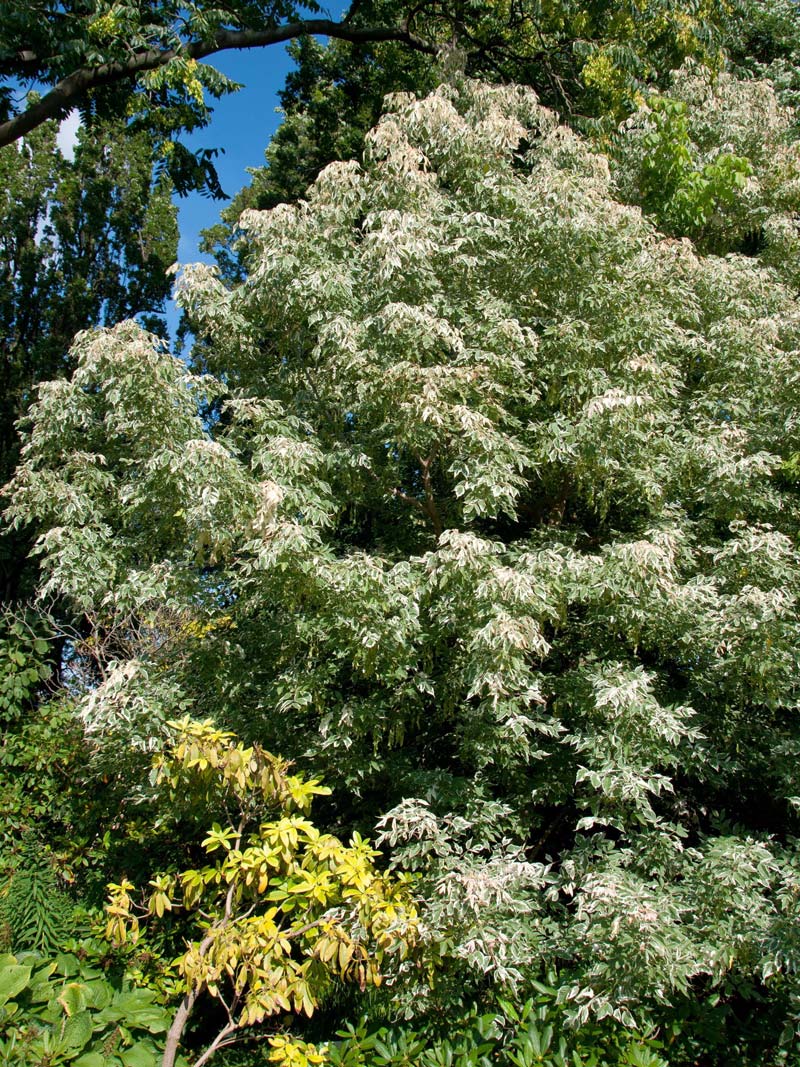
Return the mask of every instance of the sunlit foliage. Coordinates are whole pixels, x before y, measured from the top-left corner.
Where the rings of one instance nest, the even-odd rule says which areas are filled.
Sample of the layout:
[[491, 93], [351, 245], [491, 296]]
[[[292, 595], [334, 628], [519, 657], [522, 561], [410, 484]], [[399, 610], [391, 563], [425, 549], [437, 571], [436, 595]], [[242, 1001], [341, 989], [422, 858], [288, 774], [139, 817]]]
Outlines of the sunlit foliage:
[[[419, 946], [379, 997], [386, 1018], [465, 1018], [472, 1003], [523, 1002], [547, 972], [562, 1023], [668, 1035], [687, 1063], [696, 1049], [695, 1008], [709, 1020], [721, 1005], [767, 1003], [770, 1028], [749, 1039], [765, 1061], [792, 1043], [798, 1010], [796, 798], [799, 567], [797, 482], [786, 474], [799, 451], [800, 320], [795, 290], [767, 231], [794, 225], [795, 163], [787, 116], [767, 85], [746, 86], [685, 66], [670, 89], [621, 126], [608, 155], [566, 127], [524, 87], [488, 87], [456, 75], [428, 96], [396, 95], [369, 136], [363, 161], [328, 166], [300, 203], [242, 216], [244, 281], [228, 288], [210, 266], [187, 267], [178, 288], [199, 340], [189, 369], [132, 323], [79, 338], [73, 381], [45, 386], [32, 415], [9, 514], [38, 526], [44, 590], [86, 618], [102, 680], [76, 696], [99, 749], [158, 748], [184, 708], [271, 749], [336, 788], [327, 816], [336, 828], [380, 830], [392, 864], [413, 876], [420, 916]], [[677, 160], [676, 184], [657, 187], [641, 149], [652, 137]], [[172, 903], [172, 883], [157, 883], [151, 911]], [[767, 136], [780, 167], [769, 175], [759, 143]], [[230, 828], [221, 821], [213, 841], [230, 858]], [[745, 183], [715, 173], [723, 151]], [[676, 209], [710, 181], [693, 216]], [[744, 234], [761, 225], [766, 237], [745, 248]], [[214, 881], [233, 860], [207, 865]]]

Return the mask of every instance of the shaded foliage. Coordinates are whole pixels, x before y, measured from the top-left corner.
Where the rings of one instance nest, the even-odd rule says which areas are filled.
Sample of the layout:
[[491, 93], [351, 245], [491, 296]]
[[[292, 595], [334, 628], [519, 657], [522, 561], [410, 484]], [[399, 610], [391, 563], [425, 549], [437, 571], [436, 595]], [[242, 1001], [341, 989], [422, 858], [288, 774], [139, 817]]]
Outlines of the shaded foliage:
[[[401, 93], [369, 137], [363, 162], [328, 166], [300, 204], [244, 214], [246, 279], [228, 288], [207, 265], [185, 269], [179, 295], [200, 341], [190, 369], [132, 323], [80, 338], [74, 379], [44, 387], [32, 415], [10, 515], [39, 526], [43, 595], [63, 598], [91, 629], [99, 678], [77, 699], [98, 747], [116, 759], [160, 742], [176, 709], [195, 708], [338, 784], [340, 799], [320, 809], [332, 830], [368, 829], [377, 816], [392, 865], [415, 878], [422, 918], [419, 958], [399, 962], [371, 1017], [403, 1017], [420, 1026], [504, 996], [520, 1003], [548, 968], [567, 1025], [608, 1025], [656, 1058], [639, 1038], [690, 1033], [675, 1005], [770, 1005], [771, 1030], [744, 1029], [743, 1048], [773, 1050], [794, 1040], [798, 859], [794, 843], [797, 674], [798, 496], [780, 472], [796, 453], [797, 303], [768, 250], [722, 258], [655, 228], [671, 190], [645, 214], [619, 198], [620, 188], [641, 189], [641, 129], [657, 106], [619, 128], [612, 159], [562, 124], [528, 89], [487, 87], [458, 75], [423, 99]], [[769, 86], [743, 88], [686, 67], [670, 90], [703, 101], [679, 116], [698, 160], [735, 136], [759, 181], [758, 142], [765, 128], [787, 152], [773, 185], [738, 188], [713, 207], [719, 240], [736, 241], [739, 212], [777, 212], [793, 193], [794, 154]]]

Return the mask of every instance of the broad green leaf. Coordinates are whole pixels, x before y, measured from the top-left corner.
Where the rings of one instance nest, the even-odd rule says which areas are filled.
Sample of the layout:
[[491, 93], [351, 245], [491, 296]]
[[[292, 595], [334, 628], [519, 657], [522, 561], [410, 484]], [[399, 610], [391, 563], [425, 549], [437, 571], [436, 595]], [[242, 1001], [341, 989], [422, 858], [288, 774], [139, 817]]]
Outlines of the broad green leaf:
[[158, 1067], [159, 1056], [151, 1046], [140, 1042], [121, 1052], [121, 1058], [125, 1067]]
[[71, 1017], [81, 1012], [86, 1008], [88, 997], [87, 998], [88, 988], [82, 983], [72, 982], [66, 984], [61, 990], [58, 996], [58, 999], [67, 1015]]
[[26, 987], [32, 971], [31, 967], [11, 963], [0, 966], [0, 1005], [4, 1005]]
[[107, 1067], [109, 1061], [100, 1052], [94, 1051], [90, 1051], [79, 1056], [74, 1062], [74, 1067]]
[[62, 1040], [67, 1047], [77, 1050], [82, 1049], [91, 1038], [93, 1031], [93, 1019], [90, 1012], [82, 1010], [68, 1018], [63, 1031]]

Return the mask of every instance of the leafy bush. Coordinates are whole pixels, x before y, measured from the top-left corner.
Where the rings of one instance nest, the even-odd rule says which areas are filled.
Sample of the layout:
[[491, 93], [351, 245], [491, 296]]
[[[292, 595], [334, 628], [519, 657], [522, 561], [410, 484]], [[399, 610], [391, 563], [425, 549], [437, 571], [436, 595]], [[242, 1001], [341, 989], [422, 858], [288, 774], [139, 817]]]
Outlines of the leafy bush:
[[114, 984], [93, 959], [80, 954], [63, 953], [50, 957], [29, 953], [0, 955], [0, 1063], [13, 1067], [71, 1064], [75, 1067], [157, 1067], [161, 1060], [161, 1035], [169, 1028], [170, 1012], [156, 1001], [156, 996], [151, 990], [135, 988], [125, 981]]
[[795, 114], [781, 103], [777, 90], [770, 81], [740, 80], [726, 73], [716, 75], [691, 61], [671, 74], [671, 85], [664, 94], [653, 93], [620, 129], [611, 153], [618, 190], [627, 201], [640, 204], [667, 234], [692, 237], [700, 249], [717, 254], [736, 252], [758, 256], [773, 267], [788, 284], [797, 284], [800, 241], [794, 221], [800, 204], [800, 147], [795, 136]]
[[0, 617], [0, 721], [6, 727], [20, 718], [27, 708], [36, 690], [51, 674], [51, 667], [44, 661], [49, 649], [48, 642], [28, 628], [23, 621], [12, 616]]
[[[772, 1033], [726, 1030], [763, 1062], [795, 1054], [800, 956], [797, 770], [800, 639], [800, 502], [787, 474], [799, 449], [800, 316], [771, 240], [735, 255], [740, 223], [793, 225], [796, 153], [772, 88], [684, 71], [670, 92], [701, 101], [667, 116], [700, 176], [726, 143], [752, 167], [754, 183], [730, 200], [721, 174], [704, 240], [668, 237], [619, 191], [639, 187], [651, 107], [616, 165], [518, 86], [488, 87], [458, 77], [424, 99], [398, 95], [368, 139], [364, 161], [327, 167], [302, 203], [241, 218], [249, 278], [230, 289], [204, 264], [186, 269], [179, 288], [199, 339], [192, 373], [133, 323], [78, 338], [74, 380], [45, 386], [32, 412], [11, 514], [38, 527], [44, 595], [58, 595], [85, 622], [99, 681], [75, 696], [94, 743], [130, 768], [129, 793], [147, 799], [142, 766], [188, 707], [221, 724], [186, 722], [167, 748], [193, 781], [261, 773], [265, 745], [340, 787], [319, 806], [327, 829], [369, 831], [378, 819], [395, 864], [419, 893], [419, 949], [395, 967], [369, 1025], [402, 1017], [406, 1032], [438, 1038], [433, 1021], [493, 1010], [499, 997], [520, 1005], [544, 971], [555, 971], [558, 1019], [541, 1018], [512, 1051], [520, 1060], [564, 1056], [661, 1056], [631, 1036], [660, 1027], [689, 1062], [703, 1043], [691, 1019], [669, 1014], [686, 1003], [743, 1016], [767, 1001]], [[351, 945], [343, 878], [323, 870], [320, 840], [345, 864], [342, 842], [284, 814], [238, 831], [239, 796], [200, 843], [195, 818], [141, 900], [119, 871], [110, 919], [129, 932], [142, 911], [207, 913], [182, 959], [186, 1014], [196, 994], [235, 1005], [223, 1028], [306, 1008], [302, 994], [328, 968], [368, 981], [373, 971]], [[294, 928], [303, 908], [333, 928], [315, 940]], [[184, 814], [178, 789], [155, 805], [162, 826]], [[724, 257], [703, 244], [716, 223]], [[282, 857], [274, 863], [282, 818], [289, 818]], [[781, 151], [774, 185], [764, 160]]]
[[616, 1025], [589, 1025], [577, 1031], [565, 1025], [565, 1011], [556, 1001], [556, 988], [538, 984], [538, 994], [519, 1005], [500, 1000], [494, 1012], [479, 1013], [474, 1008], [462, 1017], [455, 1016], [418, 1029], [400, 1024], [376, 1027], [364, 1019], [342, 1031], [337, 1041], [314, 1045], [286, 1037], [269, 1058], [290, 1067], [310, 1067], [317, 1062], [335, 1067], [491, 1067], [498, 1064], [509, 1067], [666, 1067], [662, 1046], [655, 1038], [630, 1032]]
[[75, 936], [71, 925], [75, 907], [58, 881], [49, 852], [38, 841], [27, 839], [20, 849], [4, 890], [0, 892], [0, 922], [5, 928], [6, 942], [11, 951], [34, 950], [47, 954], [56, 951], [69, 936]]
[[127, 879], [109, 887], [107, 936], [120, 946], [139, 938], [140, 916], [161, 918], [184, 911], [199, 928], [177, 961], [181, 999], [165, 1044], [163, 1066], [172, 1067], [185, 1027], [201, 997], [225, 1009], [226, 1019], [197, 1060], [199, 1065], [254, 1026], [283, 1012], [311, 1017], [334, 977], [356, 982], [362, 989], [382, 983], [381, 962], [394, 956], [405, 957], [416, 936], [416, 911], [408, 890], [407, 879], [380, 873], [373, 863], [378, 854], [356, 834], [347, 846], [330, 834], [320, 833], [307, 817], [313, 797], [330, 792], [315, 781], [288, 774], [288, 763], [256, 746], [246, 746], [230, 733], [187, 719], [168, 724], [172, 736], [155, 757], [154, 782], [169, 788], [172, 809], [178, 810], [188, 802], [202, 814], [209, 810], [224, 813], [226, 825], [214, 821], [201, 844], [206, 862], [199, 868], [153, 874], [144, 903], [138, 904], [136, 889]]

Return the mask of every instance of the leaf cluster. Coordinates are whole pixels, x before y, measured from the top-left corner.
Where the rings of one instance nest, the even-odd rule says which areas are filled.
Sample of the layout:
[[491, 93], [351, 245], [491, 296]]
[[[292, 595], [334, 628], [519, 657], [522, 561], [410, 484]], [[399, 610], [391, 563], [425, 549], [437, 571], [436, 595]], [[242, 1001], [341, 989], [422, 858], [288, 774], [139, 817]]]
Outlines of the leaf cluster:
[[151, 990], [132, 988], [128, 983], [114, 984], [98, 965], [99, 961], [81, 950], [79, 954], [63, 953], [50, 957], [29, 952], [0, 956], [0, 1062], [10, 1065], [73, 1064], [77, 1067], [156, 1067], [160, 1058], [158, 1041], [169, 1025], [169, 1010], [158, 1003]]
[[416, 913], [404, 879], [379, 874], [373, 862], [378, 854], [356, 834], [347, 847], [330, 834], [320, 833], [304, 815], [314, 795], [328, 792], [315, 781], [287, 774], [286, 764], [257, 747], [247, 747], [209, 722], [199, 723], [186, 719], [170, 724], [172, 739], [154, 761], [154, 781], [183, 794], [188, 783], [208, 801], [229, 814], [229, 824], [213, 823], [201, 845], [210, 862], [199, 868], [157, 874], [150, 880], [147, 901], [137, 910], [133, 885], [127, 880], [109, 886], [107, 937], [116, 945], [139, 939], [139, 911], [157, 918], [181, 909], [193, 916], [202, 933], [189, 943], [177, 963], [184, 992], [184, 1014], [176, 1016], [164, 1060], [174, 1062], [175, 1048], [197, 997], [208, 994], [224, 1006], [227, 1020], [201, 1056], [203, 1062], [218, 1048], [230, 1043], [243, 1031], [282, 1011], [312, 1015], [333, 976], [365, 986], [380, 984], [383, 956], [406, 955], [415, 938]]

